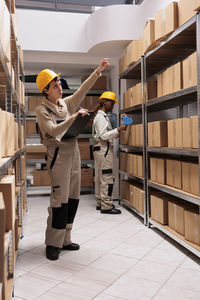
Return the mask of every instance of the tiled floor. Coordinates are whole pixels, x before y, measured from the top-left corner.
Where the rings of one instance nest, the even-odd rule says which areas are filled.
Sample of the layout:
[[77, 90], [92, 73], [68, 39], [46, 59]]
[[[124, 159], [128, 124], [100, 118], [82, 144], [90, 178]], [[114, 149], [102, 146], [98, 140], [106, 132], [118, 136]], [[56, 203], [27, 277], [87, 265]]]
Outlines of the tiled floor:
[[95, 209], [94, 195], [82, 195], [73, 230], [73, 241], [81, 244], [81, 251], [69, 252], [63, 250], [58, 261], [49, 261], [45, 257], [44, 235], [47, 215], [48, 197], [33, 197], [28, 199], [28, 210], [24, 222], [24, 238], [20, 241], [15, 273], [14, 291], [16, 300], [88, 300], [92, 299], [101, 300], [147, 300], [151, 299], [158, 300], [183, 300], [187, 299], [200, 300], [200, 260], [159, 232], [147, 228], [142, 224], [141, 220], [122, 207], [122, 215], [103, 215]]

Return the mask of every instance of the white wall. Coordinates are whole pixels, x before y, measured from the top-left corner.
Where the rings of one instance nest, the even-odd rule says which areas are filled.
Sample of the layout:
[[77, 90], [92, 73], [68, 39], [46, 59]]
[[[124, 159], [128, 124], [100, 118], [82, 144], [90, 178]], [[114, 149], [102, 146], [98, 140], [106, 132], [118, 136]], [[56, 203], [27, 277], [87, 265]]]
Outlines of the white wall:
[[17, 9], [18, 16], [19, 42], [22, 46], [24, 50], [55, 51], [81, 53], [87, 52], [94, 47], [99, 44], [111, 41], [123, 41], [127, 40], [138, 39], [142, 34], [147, 18], [154, 16], [156, 12], [172, 1], [172, 0], [146, 0], [140, 5], [117, 5], [105, 7], [97, 10], [92, 15], [86, 14], [42, 11]]

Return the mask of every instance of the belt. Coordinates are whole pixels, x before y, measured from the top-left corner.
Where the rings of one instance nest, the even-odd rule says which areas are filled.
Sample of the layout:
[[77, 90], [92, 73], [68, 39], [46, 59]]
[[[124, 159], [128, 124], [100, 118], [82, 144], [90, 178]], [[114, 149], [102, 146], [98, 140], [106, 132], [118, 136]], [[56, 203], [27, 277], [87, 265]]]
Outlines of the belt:
[[93, 149], [93, 151], [97, 151], [101, 150], [101, 147], [99, 146], [94, 146]]

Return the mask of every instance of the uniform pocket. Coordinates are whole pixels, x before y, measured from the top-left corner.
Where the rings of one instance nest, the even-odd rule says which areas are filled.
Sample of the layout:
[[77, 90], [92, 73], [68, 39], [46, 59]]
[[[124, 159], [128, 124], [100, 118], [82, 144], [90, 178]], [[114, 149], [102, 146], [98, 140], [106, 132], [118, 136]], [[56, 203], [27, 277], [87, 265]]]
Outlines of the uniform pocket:
[[56, 207], [60, 206], [61, 193], [61, 189], [60, 186], [56, 185], [58, 186], [52, 186], [50, 201], [51, 201], [51, 205], [54, 207]]

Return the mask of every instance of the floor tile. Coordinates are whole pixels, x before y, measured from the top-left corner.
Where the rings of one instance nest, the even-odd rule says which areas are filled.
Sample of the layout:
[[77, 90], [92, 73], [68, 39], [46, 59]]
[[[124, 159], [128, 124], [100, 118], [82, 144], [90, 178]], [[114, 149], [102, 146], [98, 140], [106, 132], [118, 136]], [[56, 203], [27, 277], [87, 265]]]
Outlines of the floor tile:
[[50, 290], [46, 293], [39, 297], [37, 300], [56, 300], [54, 299], [63, 300], [92, 300], [97, 294], [96, 292], [91, 289], [86, 289], [88, 288], [81, 287], [75, 284], [66, 283], [62, 283], [58, 285]]
[[107, 254], [97, 260], [89, 266], [93, 267], [114, 272], [121, 274], [122, 274], [128, 270], [134, 265], [136, 264], [137, 260], [135, 259], [130, 258], [112, 254]]
[[26, 271], [30, 271], [38, 266], [42, 266], [40, 265], [47, 263], [47, 260], [45, 256], [42, 256], [31, 252], [27, 252], [22, 255], [18, 256], [16, 262], [16, 267], [22, 270]]
[[62, 253], [64, 254], [60, 255], [60, 260], [64, 260], [78, 263], [84, 265], [88, 265], [95, 261], [100, 257], [103, 255], [103, 251], [99, 250], [96, 250], [94, 251], [90, 249], [85, 248], [82, 246], [79, 251], [62, 251]]
[[168, 248], [159, 248], [155, 247], [157, 248], [152, 249], [148, 254], [143, 257], [143, 260], [151, 262], [155, 262], [160, 263], [177, 266], [181, 264], [186, 257], [186, 254], [185, 254], [180, 251], [176, 249], [172, 249], [171, 247], [167, 249]]
[[165, 264], [160, 264], [152, 262], [146, 262], [148, 261], [139, 260], [137, 264], [132, 267], [126, 274], [129, 276], [131, 276], [139, 278], [148, 280], [149, 279], [156, 282], [164, 283], [169, 277], [176, 269], [178, 267]]
[[180, 267], [188, 269], [192, 269], [200, 272], [200, 258], [194, 255], [195, 254], [191, 254], [187, 257], [186, 257], [182, 264], [181, 263]]
[[118, 296], [117, 299], [116, 298], [115, 296], [111, 296], [106, 294], [107, 293], [102, 293], [93, 299], [98, 300], [126, 300], [128, 299], [122, 298]]
[[151, 230], [151, 229], [147, 228], [149, 229], [144, 229], [140, 231], [135, 234], [125, 242], [130, 243], [136, 244], [143, 245], [147, 247], [154, 247], [163, 241], [163, 237], [160, 236]]
[[156, 295], [153, 299], [154, 300], [192, 300], [199, 300], [200, 298], [200, 293], [194, 292], [196, 291], [187, 290], [182, 288], [178, 288], [173, 286], [171, 286], [168, 284], [166, 284]]
[[113, 250], [110, 252], [113, 254], [119, 255], [121, 256], [128, 257], [136, 259], [140, 259], [151, 250], [151, 248], [136, 244], [132, 245], [127, 243], [123, 243], [123, 244], [117, 247]]
[[190, 269], [178, 268], [177, 270], [170, 279], [169, 278], [168, 284], [174, 286], [187, 289], [196, 291], [200, 293], [200, 272], [195, 270]]
[[156, 293], [160, 288], [162, 284], [148, 280], [143, 279], [134, 277], [130, 277], [126, 275], [124, 275], [113, 284], [112, 286], [105, 290], [105, 293], [116, 297], [120, 297], [131, 300], [150, 300]]
[[33, 274], [29, 273], [15, 280], [14, 291], [15, 295], [20, 298], [27, 300], [31, 300], [35, 299], [47, 291], [54, 286], [58, 284], [59, 283], [55, 280], [49, 280], [48, 278]]

